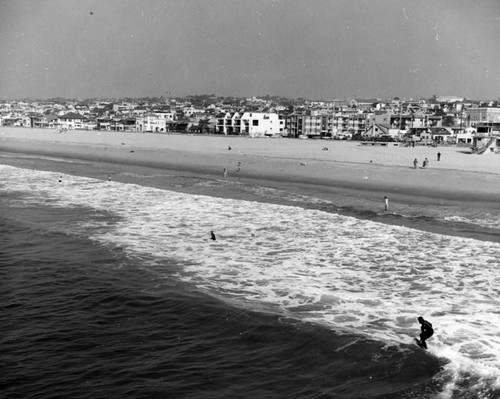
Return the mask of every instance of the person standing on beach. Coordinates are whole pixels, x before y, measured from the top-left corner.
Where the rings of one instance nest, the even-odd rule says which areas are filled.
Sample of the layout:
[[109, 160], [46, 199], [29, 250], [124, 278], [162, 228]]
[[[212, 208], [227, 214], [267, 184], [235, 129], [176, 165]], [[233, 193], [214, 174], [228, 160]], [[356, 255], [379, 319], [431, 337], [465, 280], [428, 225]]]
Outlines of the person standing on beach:
[[384, 208], [387, 213], [389, 206], [389, 200], [387, 196], [384, 196]]
[[441, 154], [439, 151], [437, 154], [437, 161], [440, 161], [441, 155]]
[[418, 345], [427, 350], [427, 346], [425, 341], [433, 335], [434, 331], [431, 323], [423, 319], [423, 317], [418, 317], [418, 321], [421, 325], [420, 344]]
[[426, 168], [427, 167], [429, 162], [427, 158], [425, 158], [423, 162], [423, 168]]
[[418, 164], [418, 160], [415, 158], [413, 162], [414, 168], [415, 170], [417, 168]]
[[224, 168], [223, 172], [223, 176], [226, 181], [228, 177], [228, 173], [226, 168]]

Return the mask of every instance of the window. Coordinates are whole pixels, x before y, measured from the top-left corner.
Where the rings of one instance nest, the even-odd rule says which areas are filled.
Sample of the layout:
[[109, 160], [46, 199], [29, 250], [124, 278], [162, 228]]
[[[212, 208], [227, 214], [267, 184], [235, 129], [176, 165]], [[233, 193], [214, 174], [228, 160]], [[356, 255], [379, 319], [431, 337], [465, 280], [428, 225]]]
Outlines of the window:
[[255, 126], [259, 126], [259, 121], [257, 120], [252, 120], [252, 125]]

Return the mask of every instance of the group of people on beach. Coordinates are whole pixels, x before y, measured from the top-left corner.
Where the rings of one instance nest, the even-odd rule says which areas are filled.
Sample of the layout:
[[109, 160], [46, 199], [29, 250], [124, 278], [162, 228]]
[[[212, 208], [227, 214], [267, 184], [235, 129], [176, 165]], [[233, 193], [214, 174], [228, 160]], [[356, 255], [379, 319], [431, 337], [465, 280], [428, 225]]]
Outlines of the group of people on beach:
[[[225, 167], [223, 170], [223, 176], [224, 180], [227, 180], [229, 176], [228, 173], [228, 171]], [[238, 165], [236, 171], [239, 179], [239, 174], [241, 170], [241, 162], [238, 162]]]
[[[427, 168], [429, 165], [429, 161], [427, 157], [426, 157], [423, 162], [422, 165], [423, 168]], [[418, 160], [416, 157], [413, 162], [413, 168], [416, 169], [418, 165]], [[437, 154], [437, 161], [440, 161], [441, 157], [441, 153], [439, 151]]]
[[[425, 158], [422, 164], [422, 168], [426, 168], [429, 164], [429, 162], [428, 158]], [[418, 165], [418, 161], [416, 157], [413, 162], [413, 168], [416, 169]]]

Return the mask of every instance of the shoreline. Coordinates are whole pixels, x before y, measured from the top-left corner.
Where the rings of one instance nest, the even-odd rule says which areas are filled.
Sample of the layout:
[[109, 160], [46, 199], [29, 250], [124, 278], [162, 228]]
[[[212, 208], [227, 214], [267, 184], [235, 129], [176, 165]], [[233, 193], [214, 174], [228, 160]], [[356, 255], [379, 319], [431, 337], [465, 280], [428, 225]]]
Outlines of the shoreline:
[[[461, 149], [446, 147], [412, 149], [408, 148], [361, 147], [355, 143], [320, 140], [266, 139], [255, 139], [236, 137], [161, 135], [138, 133], [90, 132], [81, 131], [75, 136], [73, 131], [64, 134], [40, 129], [22, 129], [22, 134], [16, 134], [16, 129], [4, 129], [0, 128], [0, 152], [4, 153], [36, 155], [110, 164], [109, 168], [117, 171], [138, 168], [150, 168], [165, 174], [169, 172], [179, 175], [222, 180], [224, 167], [229, 171], [228, 181], [274, 188], [325, 199], [335, 196], [358, 197], [376, 204], [386, 195], [394, 202], [423, 205], [447, 205], [454, 204], [499, 209], [498, 196], [500, 189], [500, 158], [495, 155], [472, 155], [460, 153]], [[405, 165], [403, 160], [426, 156], [430, 157], [439, 151], [443, 154], [441, 162], [432, 161], [429, 168], [413, 169], [409, 162]], [[206, 195], [231, 197], [231, 193], [215, 191]], [[70, 169], [75, 173], [75, 165], [71, 168], [59, 164], [56, 169], [62, 171]], [[85, 165], [81, 165], [79, 173], [85, 175]], [[237, 172], [239, 162], [242, 170]], [[455, 169], [457, 164], [463, 169]], [[328, 151], [321, 149], [328, 146]]]

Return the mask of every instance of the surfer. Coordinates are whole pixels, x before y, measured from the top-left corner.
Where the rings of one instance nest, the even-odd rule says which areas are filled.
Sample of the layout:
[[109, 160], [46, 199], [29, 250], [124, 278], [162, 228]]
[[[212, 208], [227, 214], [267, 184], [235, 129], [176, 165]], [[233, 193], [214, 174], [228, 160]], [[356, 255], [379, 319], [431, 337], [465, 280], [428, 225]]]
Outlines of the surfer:
[[434, 331], [431, 323], [423, 319], [423, 317], [418, 317], [418, 321], [421, 325], [421, 329], [420, 340], [419, 342], [417, 338], [417, 341], [422, 348], [427, 349], [427, 346], [425, 341], [433, 335]]
[[213, 231], [211, 231], [211, 240], [215, 241], [216, 239], [216, 237]]
[[386, 212], [388, 211], [389, 207], [389, 200], [387, 196], [384, 196], [384, 208]]

